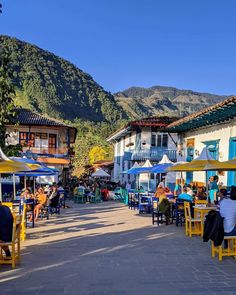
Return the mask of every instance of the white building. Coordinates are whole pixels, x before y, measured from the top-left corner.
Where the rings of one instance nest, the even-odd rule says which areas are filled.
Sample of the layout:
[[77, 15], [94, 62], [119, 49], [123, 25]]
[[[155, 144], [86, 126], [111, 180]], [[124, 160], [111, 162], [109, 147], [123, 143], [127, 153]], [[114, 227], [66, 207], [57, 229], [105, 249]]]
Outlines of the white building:
[[[174, 122], [168, 126], [168, 132], [177, 132], [179, 136], [178, 143], [178, 152], [177, 154], [178, 160], [185, 160], [190, 161], [197, 157], [205, 146], [209, 149], [210, 153], [214, 159], [221, 161], [226, 161], [235, 157], [236, 157], [236, 97], [232, 97], [224, 101], [213, 106]], [[236, 185], [236, 172], [225, 172], [219, 173], [215, 172], [208, 172], [208, 176], [218, 174], [219, 176], [219, 181], [228, 186]], [[195, 172], [193, 173], [186, 173], [186, 181], [189, 182], [194, 181], [205, 182], [205, 172]]]
[[[148, 118], [136, 121], [129, 122], [126, 126], [112, 134], [106, 141], [114, 143], [114, 180], [122, 183], [133, 182], [133, 188], [134, 186], [134, 176], [125, 174], [123, 172], [131, 168], [136, 161], [141, 165], [148, 159], [153, 165], [158, 163], [162, 158], [165, 153], [168, 156], [170, 160], [175, 162], [177, 159], [176, 153], [177, 147], [177, 135], [166, 131], [166, 127], [177, 119], [176, 118], [161, 117], [157, 118]], [[140, 177], [140, 184], [145, 187], [147, 187], [146, 176], [141, 174]], [[150, 186], [153, 190], [156, 184], [155, 176], [151, 175]]]

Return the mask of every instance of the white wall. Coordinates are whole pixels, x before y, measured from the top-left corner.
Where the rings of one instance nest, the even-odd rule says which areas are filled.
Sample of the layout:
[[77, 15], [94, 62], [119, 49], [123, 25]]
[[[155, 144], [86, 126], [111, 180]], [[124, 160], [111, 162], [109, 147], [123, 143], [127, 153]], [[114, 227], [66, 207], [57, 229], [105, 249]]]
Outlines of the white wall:
[[[200, 153], [205, 146], [203, 142], [214, 140], [219, 140], [219, 161], [227, 161], [229, 158], [229, 141], [231, 137], [236, 137], [236, 119], [232, 119], [229, 123], [219, 124], [209, 127], [205, 127], [195, 131], [190, 131], [185, 134], [183, 138], [183, 141], [185, 152], [184, 156], [186, 160], [186, 148], [187, 140], [193, 138], [195, 139], [195, 152], [197, 149]], [[205, 172], [193, 172], [193, 180], [198, 181], [205, 182]], [[219, 181], [226, 185], [227, 185], [227, 171], [224, 176], [219, 176]], [[198, 157], [194, 153], [194, 158]]]

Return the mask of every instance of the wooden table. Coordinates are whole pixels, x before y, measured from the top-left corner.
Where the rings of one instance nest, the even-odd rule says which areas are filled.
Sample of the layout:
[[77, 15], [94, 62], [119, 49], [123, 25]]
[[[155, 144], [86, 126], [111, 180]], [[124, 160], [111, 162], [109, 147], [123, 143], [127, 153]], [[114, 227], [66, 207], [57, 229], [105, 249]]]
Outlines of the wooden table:
[[204, 223], [205, 217], [208, 213], [209, 211], [214, 210], [214, 211], [218, 209], [217, 208], [216, 206], [207, 207], [199, 206], [193, 206], [194, 210], [194, 218], [200, 218], [198, 217], [200, 214], [201, 224], [201, 237], [203, 237], [204, 227]]

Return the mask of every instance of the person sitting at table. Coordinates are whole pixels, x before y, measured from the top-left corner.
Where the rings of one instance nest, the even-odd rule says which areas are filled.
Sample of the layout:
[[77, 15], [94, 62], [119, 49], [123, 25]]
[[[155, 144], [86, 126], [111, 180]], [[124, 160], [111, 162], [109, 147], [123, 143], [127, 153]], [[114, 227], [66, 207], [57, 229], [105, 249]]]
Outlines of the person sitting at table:
[[178, 196], [178, 200], [189, 201], [187, 202], [192, 202], [193, 200], [192, 196], [188, 194], [188, 188], [186, 187], [183, 188], [183, 193], [182, 193]]
[[236, 236], [236, 188], [235, 186], [231, 188], [230, 194], [230, 198], [224, 198], [220, 203], [220, 215], [224, 218], [223, 222], [224, 226], [224, 235], [227, 236]]
[[20, 197], [21, 198], [25, 199], [29, 199], [32, 198], [32, 194], [31, 194], [29, 189], [27, 188], [25, 189], [23, 189], [21, 194]]
[[162, 183], [159, 183], [156, 189], [154, 196], [159, 199], [159, 203], [161, 203], [162, 200], [167, 198], [166, 196], [164, 187]]
[[193, 197], [193, 193], [192, 186], [191, 185], [187, 185], [187, 194], [191, 196], [192, 197]]
[[223, 188], [221, 190], [220, 188], [219, 194], [219, 198], [220, 198], [219, 202], [220, 202], [224, 199], [228, 197], [228, 193], [227, 189]]
[[204, 187], [200, 186], [197, 188], [197, 192], [195, 197], [197, 201], [198, 200], [206, 200], [207, 198], [207, 196], [205, 192]]
[[[11, 242], [12, 240], [13, 221], [13, 217], [10, 209], [8, 206], [2, 205], [2, 202], [0, 202], [0, 241], [3, 242]], [[4, 250], [6, 257], [7, 258], [11, 257], [11, 254], [8, 246], [2, 246], [3, 251]]]
[[[36, 223], [40, 210], [46, 205], [47, 201], [47, 197], [45, 193], [44, 192], [43, 188], [39, 188], [38, 190], [37, 199], [36, 197], [37, 203], [37, 204], [34, 209], [34, 220]], [[32, 216], [30, 220], [32, 223]]]
[[165, 194], [168, 198], [169, 196], [172, 197], [173, 195], [172, 190], [171, 192], [170, 188], [166, 187], [164, 188]]
[[50, 204], [50, 208], [54, 208], [53, 209], [58, 207], [59, 203], [59, 200], [60, 196], [58, 192], [57, 185], [53, 185], [52, 187], [52, 191], [50, 195], [48, 201], [49, 206]]

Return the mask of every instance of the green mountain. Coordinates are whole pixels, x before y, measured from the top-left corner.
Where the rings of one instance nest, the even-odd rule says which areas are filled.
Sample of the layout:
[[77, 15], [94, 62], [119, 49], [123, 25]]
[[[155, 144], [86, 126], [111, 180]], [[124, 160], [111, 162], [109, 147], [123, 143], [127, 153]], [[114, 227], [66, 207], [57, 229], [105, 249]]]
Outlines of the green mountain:
[[113, 95], [105, 90], [93, 80], [91, 76], [80, 69], [71, 63], [47, 51], [43, 50], [38, 47], [11, 37], [0, 35], [0, 51], [8, 51], [13, 73], [13, 81], [17, 91], [17, 103], [22, 106], [41, 113], [47, 114], [52, 117], [70, 120], [78, 118], [94, 121], [104, 121], [113, 122], [120, 118], [126, 118], [125, 112], [116, 102]]
[[228, 97], [224, 96], [215, 95], [207, 93], [202, 93], [196, 92], [189, 90], [182, 90], [172, 87], [154, 86], [149, 88], [136, 87], [132, 87], [123, 91], [114, 94], [117, 102], [125, 111], [128, 116], [136, 119], [142, 117], [155, 116], [159, 115], [184, 116], [196, 111], [198, 111], [225, 99]]
[[13, 73], [13, 82], [16, 87], [16, 101], [18, 105], [59, 119], [73, 120], [78, 118], [90, 121], [98, 122], [102, 121], [112, 123], [120, 119], [135, 119], [143, 117], [162, 115], [179, 116], [183, 116], [216, 103], [225, 99], [227, 96], [221, 96], [204, 93], [200, 93], [189, 90], [181, 90], [171, 87], [154, 86], [149, 88], [133, 87], [117, 93], [113, 95], [105, 90], [94, 81], [92, 77], [71, 63], [51, 53], [31, 44], [18, 40], [18, 39], [0, 35], [0, 51], [8, 51]]

